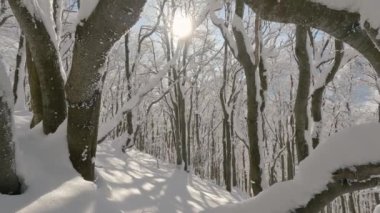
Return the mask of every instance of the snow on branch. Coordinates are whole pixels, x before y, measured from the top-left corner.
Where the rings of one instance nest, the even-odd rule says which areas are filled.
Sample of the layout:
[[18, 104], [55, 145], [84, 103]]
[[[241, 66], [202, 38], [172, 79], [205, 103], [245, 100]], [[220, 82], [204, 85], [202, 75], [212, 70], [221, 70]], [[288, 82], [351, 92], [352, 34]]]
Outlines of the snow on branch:
[[226, 41], [232, 52], [235, 57], [237, 57], [238, 53], [237, 43], [236, 42], [233, 36], [229, 31], [226, 25], [224, 20], [220, 18], [216, 15], [216, 11], [221, 10], [223, 7], [223, 5], [220, 1], [219, 4], [215, 4], [210, 14], [211, 21], [212, 21], [214, 25], [218, 27], [221, 32], [223, 37]]
[[53, 10], [54, 4], [54, 0], [21, 0], [23, 5], [24, 6], [25, 6], [31, 15], [43, 23], [49, 35], [51, 40], [54, 44], [57, 49], [58, 49], [59, 37], [56, 30], [57, 28], [54, 15], [54, 8]]
[[[181, 54], [181, 52], [184, 47], [186, 40], [179, 40], [173, 58], [163, 66], [163, 68], [151, 79], [147, 82], [146, 86], [141, 87], [133, 97], [124, 105], [123, 109], [116, 114], [113, 119], [101, 125], [98, 135], [98, 139], [104, 140], [117, 125], [124, 120], [123, 114], [131, 110], [139, 104], [142, 100], [145, 95], [155, 88], [169, 71], [177, 62]], [[215, 5], [216, 0], [211, 0], [207, 6], [203, 10], [198, 18], [194, 23], [194, 29], [201, 25], [206, 18], [208, 13], [214, 8], [216, 4]]]
[[338, 10], [345, 10], [349, 12], [359, 13], [361, 17], [361, 21], [360, 19], [362, 25], [366, 22], [368, 22], [371, 26], [371, 27], [375, 29], [380, 28], [380, 15], [378, 12], [378, 8], [380, 8], [380, 1], [376, 0], [359, 1], [355, 0], [337, 1], [339, 0], [311, 0], [311, 2], [321, 3], [331, 9]]
[[366, 124], [344, 130], [330, 137], [328, 141], [320, 145], [309, 157], [302, 161], [300, 165], [294, 180], [278, 183], [267, 189], [254, 198], [239, 204], [235, 204], [211, 210], [210, 212], [216, 212], [221, 213], [225, 212], [256, 213], [273, 213], [296, 212], [306, 212], [310, 213], [317, 212], [323, 207], [338, 196], [345, 193], [368, 188], [374, 187], [380, 183], [380, 144], [378, 139], [380, 138], [380, 124]]

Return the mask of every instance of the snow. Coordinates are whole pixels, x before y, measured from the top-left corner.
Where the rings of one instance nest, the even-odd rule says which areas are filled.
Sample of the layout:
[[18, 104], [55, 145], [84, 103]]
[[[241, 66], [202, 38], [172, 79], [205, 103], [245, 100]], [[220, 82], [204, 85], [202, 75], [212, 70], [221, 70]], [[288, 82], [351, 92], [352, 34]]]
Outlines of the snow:
[[[255, 52], [248, 36], [245, 29], [242, 18], [236, 15], [234, 15], [232, 22], [232, 27], [236, 29], [235, 30], [239, 31], [243, 36], [245, 47], [250, 57], [252, 64], [256, 64], [254, 54]], [[256, 36], [258, 36], [257, 34]]]
[[77, 17], [78, 25], [82, 20], [86, 20], [91, 14], [96, 7], [99, 1], [100, 0], [80, 0], [80, 9]]
[[358, 126], [344, 130], [330, 137], [328, 141], [318, 146], [316, 150], [300, 164], [294, 180], [289, 181], [276, 184], [261, 193], [256, 197], [238, 204], [217, 208], [205, 212], [231, 213], [229, 212], [250, 213], [254, 212], [261, 213], [280, 213], [289, 212], [295, 208], [303, 206], [316, 194], [324, 190], [326, 186], [331, 180], [333, 172], [341, 168], [346, 168], [357, 165], [362, 165], [370, 163], [380, 163], [380, 157], [379, 152], [380, 148], [380, 144], [378, 140], [380, 136], [380, 124], [367, 124]]
[[57, 49], [58, 49], [59, 38], [55, 30], [56, 26], [54, 19], [53, 10], [53, 0], [23, 0], [23, 2], [24, 6], [28, 9], [29, 13], [37, 19], [43, 22], [44, 25], [52, 41]]
[[[53, 0], [23, 0], [23, 2], [22, 2], [32, 16], [43, 23], [47, 32], [49, 33], [50, 39], [54, 45], [54, 47], [58, 50], [59, 50], [61, 27], [62, 29], [61, 22], [56, 25], [55, 18], [53, 12]], [[61, 65], [60, 69], [61, 74], [64, 80], [65, 82], [67, 78], [65, 72]], [[59, 55], [59, 63], [61, 64], [61, 59]], [[63, 8], [58, 8], [58, 12], [59, 11]], [[60, 6], [62, 6], [61, 3]]]
[[361, 23], [363, 24], [366, 20], [373, 27], [371, 28], [378, 29], [380, 26], [380, 15], [378, 11], [380, 7], [380, 1], [378, 0], [360, 0], [362, 1], [354, 0], [333, 0], [335, 1], [327, 0], [311, 0], [311, 1], [323, 4], [332, 9], [341, 10], [345, 10], [351, 12], [356, 12], [360, 14], [361, 18]]
[[223, 36], [228, 42], [227, 42], [230, 47], [231, 50], [236, 57], [238, 53], [238, 50], [236, 42], [232, 34], [229, 32], [227, 27], [226, 27], [224, 19], [218, 17], [216, 13], [216, 12], [221, 10], [223, 7], [223, 3], [215, 0], [214, 1], [210, 1], [208, 6], [210, 11], [210, 18], [214, 25], [218, 26]]
[[175, 166], [160, 163], [157, 169], [157, 160], [146, 154], [131, 150], [124, 154], [120, 151], [122, 140], [113, 142], [105, 142], [99, 146], [96, 161], [97, 179], [96, 183], [84, 181], [72, 167], [68, 157], [68, 150], [65, 135], [67, 122], [65, 122], [60, 126], [56, 134], [45, 136], [40, 125], [32, 130], [28, 129], [31, 115], [23, 112], [16, 112], [16, 126], [17, 130], [16, 141], [17, 168], [26, 185], [26, 190], [22, 195], [14, 196], [0, 195], [1, 212], [36, 213], [56, 213], [79, 212], [93, 213], [116, 212], [197, 212], [209, 208], [228, 203], [237, 202], [243, 198], [236, 193], [231, 194], [211, 183], [201, 181], [200, 179], [180, 170], [176, 170]]
[[375, 206], [377, 207], [375, 208], [373, 213], [380, 213], [380, 205], [377, 205], [379, 206]]

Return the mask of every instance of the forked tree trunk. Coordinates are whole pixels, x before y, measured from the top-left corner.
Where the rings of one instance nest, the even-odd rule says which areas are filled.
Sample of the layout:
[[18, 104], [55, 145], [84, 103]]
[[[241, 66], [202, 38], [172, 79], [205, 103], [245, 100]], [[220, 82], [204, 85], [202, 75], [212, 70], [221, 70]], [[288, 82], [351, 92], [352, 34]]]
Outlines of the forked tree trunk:
[[53, 133], [63, 121], [66, 117], [66, 105], [64, 89], [64, 81], [61, 73], [61, 69], [59, 59], [59, 54], [51, 38], [42, 21], [37, 19], [29, 13], [26, 7], [24, 7], [22, 1], [18, 0], [10, 0], [8, 1], [17, 20], [22, 30], [23, 31], [31, 53], [29, 59], [32, 58], [39, 81], [40, 91], [42, 102], [42, 110], [43, 130], [45, 134]]
[[77, 26], [75, 38], [76, 38], [73, 53], [73, 59], [71, 71], [66, 86], [67, 100], [69, 105], [68, 118], [67, 136], [70, 155], [70, 159], [75, 169], [87, 180], [93, 181], [95, 177], [94, 167], [97, 142], [97, 138], [102, 90], [101, 86], [102, 69], [104, 65], [109, 51], [117, 40], [121, 38], [123, 34], [133, 26], [138, 19], [145, 1], [129, 0], [101, 0], [98, 4], [93, 12], [86, 21]]

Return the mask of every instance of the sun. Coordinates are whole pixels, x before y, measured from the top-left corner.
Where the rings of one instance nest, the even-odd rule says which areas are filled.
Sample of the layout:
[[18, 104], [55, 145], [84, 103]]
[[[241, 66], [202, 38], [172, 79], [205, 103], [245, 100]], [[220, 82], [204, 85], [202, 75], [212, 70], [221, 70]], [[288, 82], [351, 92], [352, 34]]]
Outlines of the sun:
[[192, 26], [192, 22], [190, 18], [185, 16], [180, 15], [176, 15], [173, 21], [172, 31], [174, 35], [175, 36], [181, 39], [181, 38], [185, 38], [191, 35], [192, 31], [193, 31]]

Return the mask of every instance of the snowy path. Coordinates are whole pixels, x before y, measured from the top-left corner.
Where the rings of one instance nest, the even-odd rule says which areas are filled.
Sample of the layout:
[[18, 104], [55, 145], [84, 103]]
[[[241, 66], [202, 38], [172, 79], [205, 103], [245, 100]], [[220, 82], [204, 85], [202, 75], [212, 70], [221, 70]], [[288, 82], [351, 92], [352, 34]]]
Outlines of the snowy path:
[[101, 146], [98, 152], [98, 165], [102, 168], [98, 168], [99, 175], [102, 179], [99, 184], [103, 185], [102, 188], [108, 189], [109, 199], [113, 202], [117, 202], [125, 206], [126, 212], [157, 212], [197, 212], [203, 209], [209, 208], [224, 204], [233, 202], [239, 199], [238, 196], [233, 197], [224, 190], [211, 183], [204, 182], [198, 178], [176, 169], [171, 165], [160, 164], [158, 169], [156, 160], [148, 155], [132, 150], [126, 155], [119, 154], [119, 157], [115, 157], [119, 152], [109, 143]]
[[10, 196], [0, 195], [1, 213], [11, 213], [15, 212], [24, 213], [113, 213], [134, 212], [138, 213], [149, 212], [169, 213], [180, 212], [196, 212], [223, 204], [236, 202], [242, 199], [238, 194], [231, 195], [224, 190], [211, 183], [208, 183], [177, 169], [172, 165], [160, 163], [158, 169], [156, 160], [148, 155], [132, 150], [125, 154], [120, 151], [120, 144], [107, 142], [99, 146], [96, 162], [98, 177], [96, 185], [82, 180], [73, 169], [69, 161], [67, 147], [65, 139], [65, 128], [61, 127], [56, 135], [44, 136], [40, 126], [30, 131], [28, 128], [30, 116], [20, 115], [16, 118], [17, 138], [17, 167], [27, 186], [26, 192], [19, 196]]

